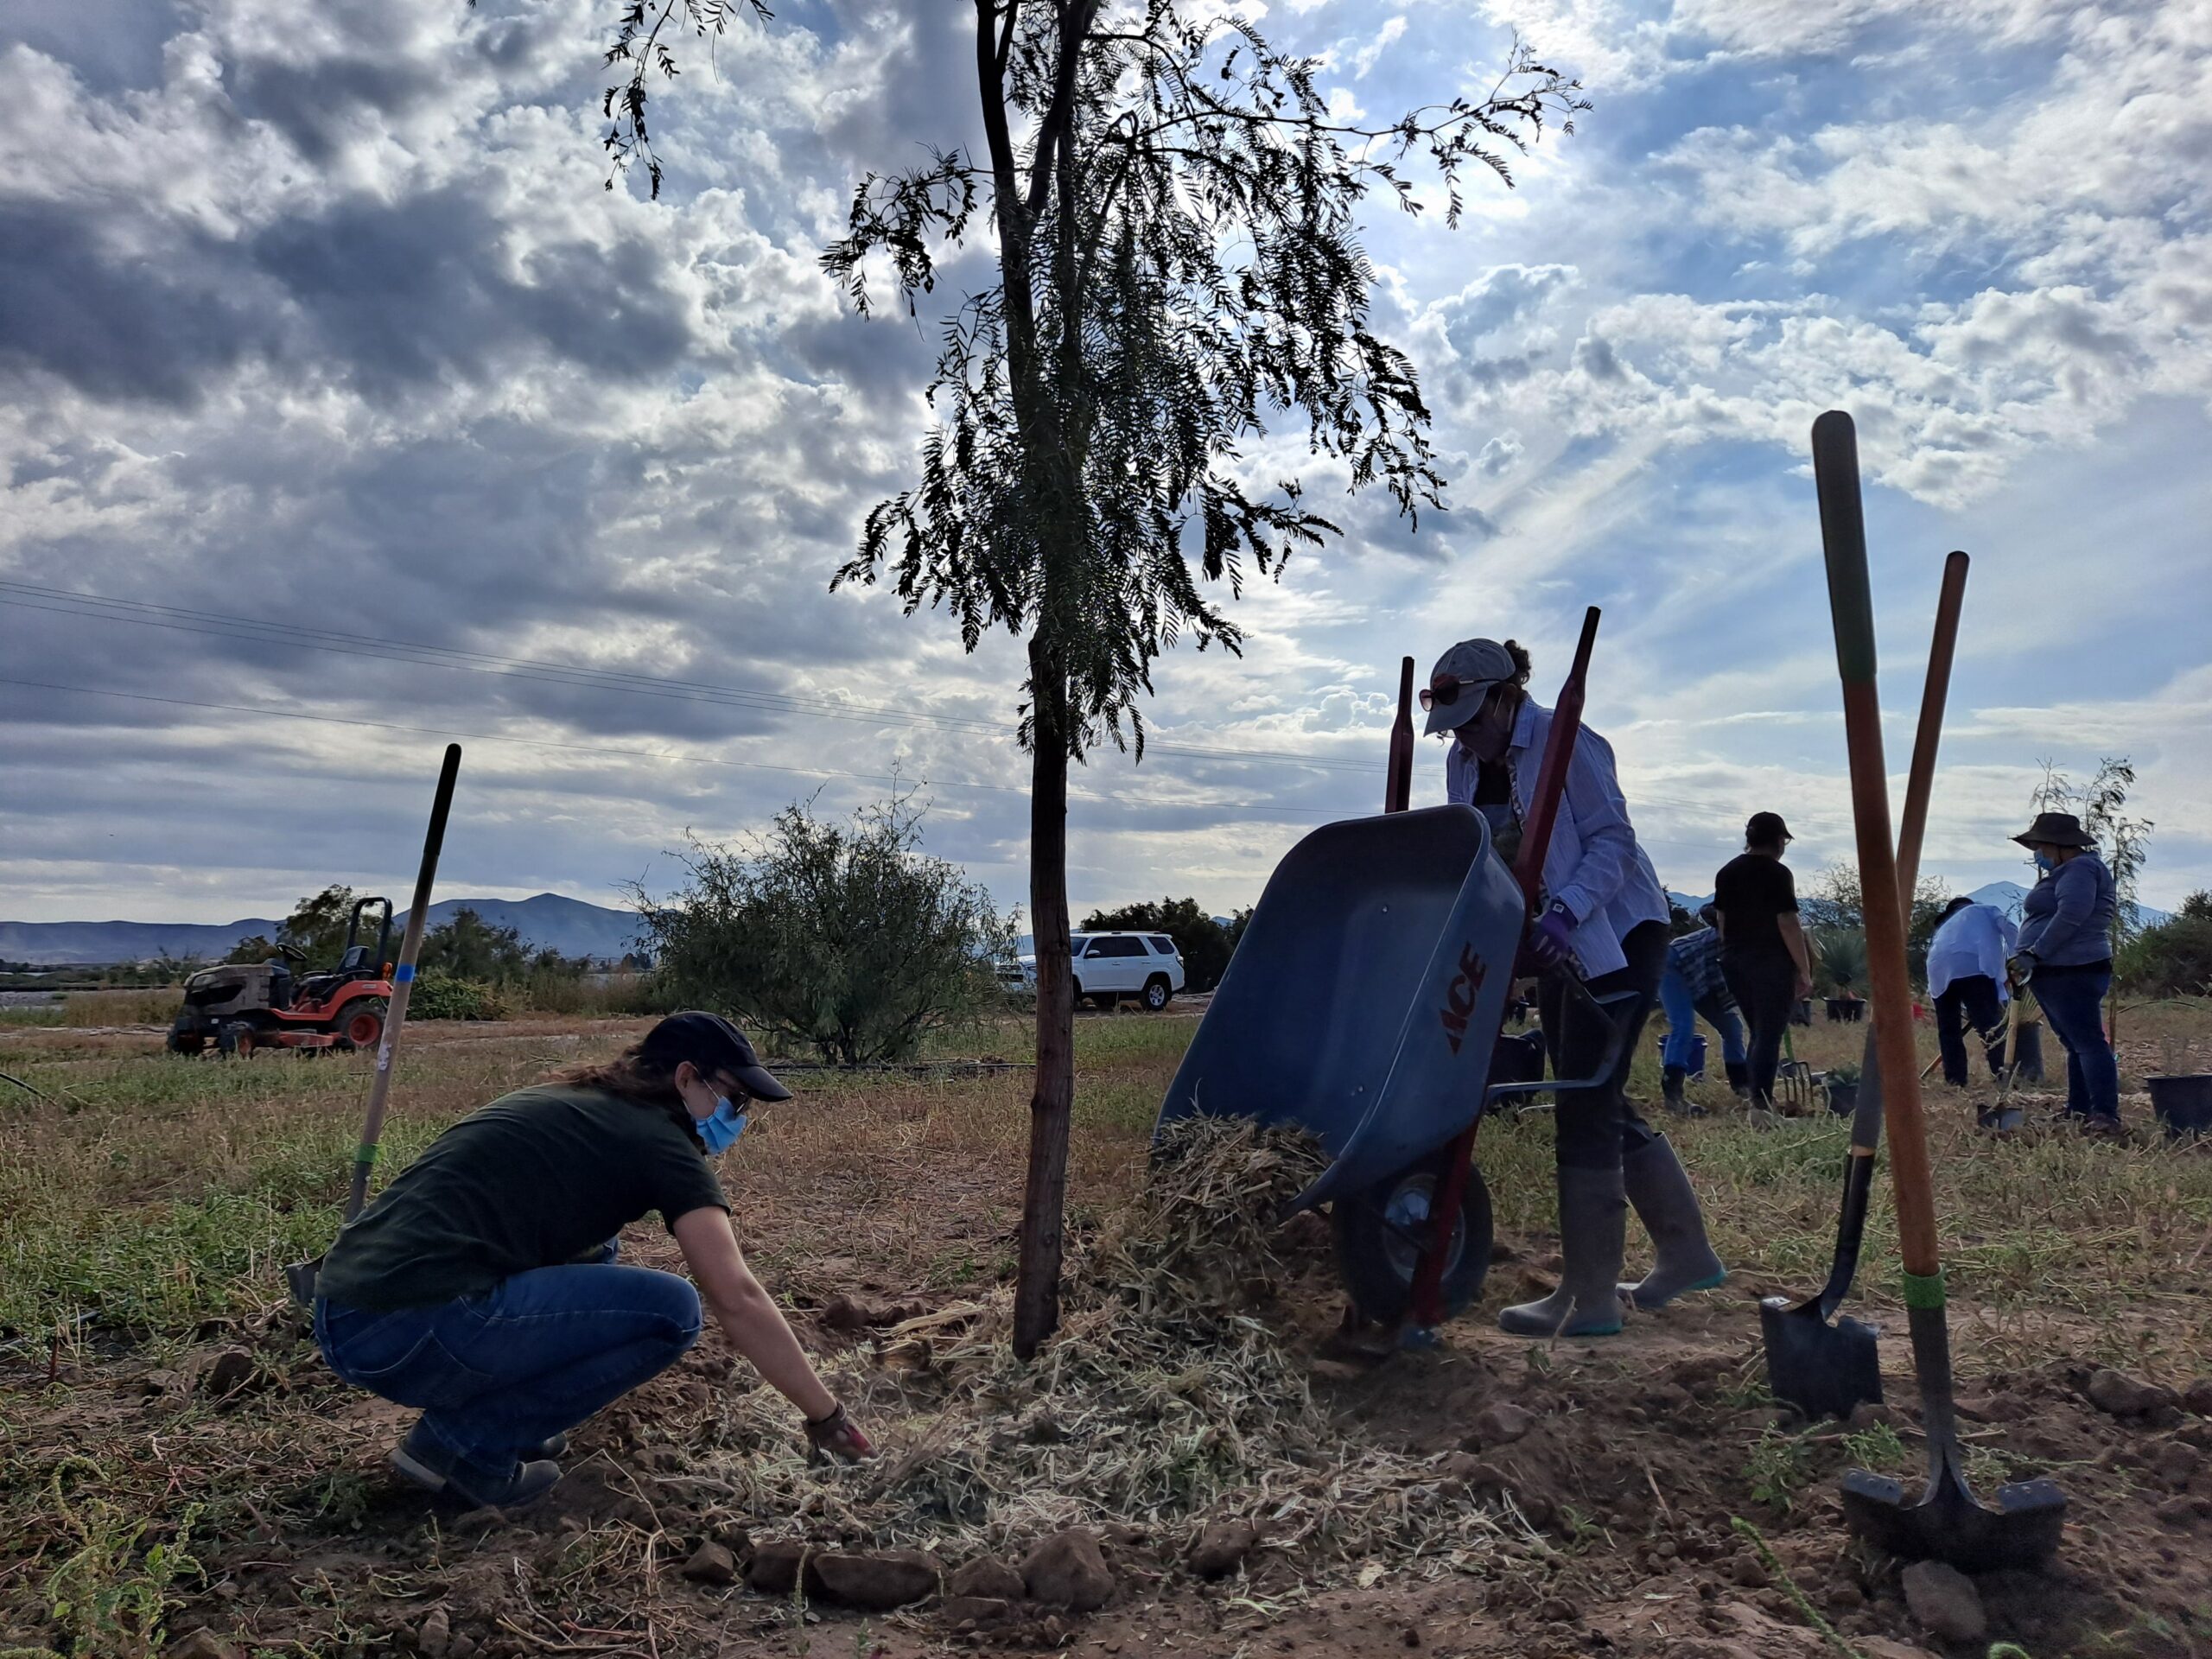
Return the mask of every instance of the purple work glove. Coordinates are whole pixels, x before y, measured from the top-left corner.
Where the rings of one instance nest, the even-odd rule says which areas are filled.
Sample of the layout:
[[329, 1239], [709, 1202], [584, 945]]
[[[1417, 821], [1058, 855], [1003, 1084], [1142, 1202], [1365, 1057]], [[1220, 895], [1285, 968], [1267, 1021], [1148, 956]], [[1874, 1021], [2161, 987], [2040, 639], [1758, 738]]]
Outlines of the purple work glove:
[[1527, 938], [1524, 947], [1525, 957], [1539, 973], [1556, 972], [1572, 959], [1571, 935], [1575, 924], [1571, 912], [1560, 902], [1555, 899], [1548, 906]]

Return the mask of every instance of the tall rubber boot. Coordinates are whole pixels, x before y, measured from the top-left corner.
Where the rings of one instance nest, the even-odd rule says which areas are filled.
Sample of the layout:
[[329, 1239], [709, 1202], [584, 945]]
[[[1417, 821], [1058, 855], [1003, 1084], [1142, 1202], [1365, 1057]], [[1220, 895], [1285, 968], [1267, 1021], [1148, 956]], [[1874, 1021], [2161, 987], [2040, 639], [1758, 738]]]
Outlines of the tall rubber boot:
[[1729, 1060], [1724, 1062], [1728, 1084], [1734, 1095], [1747, 1101], [1751, 1095], [1750, 1075], [1747, 1060]]
[[1622, 1327], [1621, 1306], [1616, 1288], [1624, 1249], [1627, 1206], [1620, 1169], [1560, 1168], [1557, 1171], [1563, 1267], [1559, 1288], [1548, 1298], [1505, 1308], [1499, 1316], [1500, 1328], [1509, 1333], [1536, 1338], [1603, 1336], [1617, 1333]]
[[1643, 1311], [1654, 1311], [1687, 1292], [1716, 1287], [1725, 1281], [1727, 1270], [1709, 1243], [1697, 1198], [1672, 1147], [1662, 1135], [1656, 1137], [1623, 1157], [1624, 1194], [1655, 1243], [1656, 1259], [1652, 1271], [1637, 1283], [1619, 1285], [1618, 1291]]
[[1707, 1115], [1704, 1107], [1688, 1097], [1685, 1093], [1686, 1070], [1681, 1067], [1667, 1066], [1662, 1072], [1663, 1103], [1667, 1110], [1679, 1116], [1702, 1116]]

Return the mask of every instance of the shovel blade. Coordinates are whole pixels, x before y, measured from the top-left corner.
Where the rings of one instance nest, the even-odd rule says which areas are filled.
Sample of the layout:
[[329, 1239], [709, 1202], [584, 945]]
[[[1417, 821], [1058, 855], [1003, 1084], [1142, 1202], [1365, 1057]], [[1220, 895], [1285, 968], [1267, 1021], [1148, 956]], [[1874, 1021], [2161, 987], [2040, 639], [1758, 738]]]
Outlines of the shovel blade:
[[1847, 1419], [1859, 1403], [1879, 1403], [1883, 1397], [1877, 1332], [1872, 1326], [1846, 1315], [1831, 1325], [1823, 1319], [1817, 1300], [1799, 1303], [1778, 1296], [1762, 1302], [1760, 1313], [1770, 1388], [1774, 1395], [1811, 1417]]
[[1909, 1502], [1898, 1482], [1854, 1469], [1843, 1478], [1841, 1497], [1847, 1524], [1851, 1534], [1902, 1560], [1939, 1560], [1969, 1573], [2010, 1568], [2031, 1568], [2050, 1560], [2061, 1541], [2067, 1499], [2053, 1481], [2039, 1478], [1997, 1488], [1992, 1504], [1983, 1505], [1947, 1465], [1918, 1502]]
[[1983, 1130], [2001, 1135], [2018, 1133], [2024, 1127], [2024, 1109], [2019, 1107], [2001, 1105], [1984, 1109], [1978, 1114], [1977, 1125]]

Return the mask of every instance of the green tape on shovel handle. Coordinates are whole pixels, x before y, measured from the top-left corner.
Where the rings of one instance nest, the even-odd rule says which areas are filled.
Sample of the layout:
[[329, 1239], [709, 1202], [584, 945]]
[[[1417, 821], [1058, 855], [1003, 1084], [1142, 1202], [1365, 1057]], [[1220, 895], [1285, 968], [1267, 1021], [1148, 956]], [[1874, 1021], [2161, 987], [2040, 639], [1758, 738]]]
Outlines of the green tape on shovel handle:
[[1817, 417], [1812, 429], [1812, 449], [1823, 545], [1840, 677], [1846, 683], [1871, 683], [1876, 677], [1876, 652], [1854, 428], [1849, 415], [1832, 410]]
[[380, 1152], [377, 1145], [365, 1144], [357, 1147], [356, 1163], [373, 1165], [379, 1160]]
[[1946, 1305], [1945, 1282], [1941, 1271], [1933, 1275], [1923, 1276], [1906, 1272], [1904, 1275], [1904, 1299], [1908, 1309], [1924, 1311], [1942, 1310]]

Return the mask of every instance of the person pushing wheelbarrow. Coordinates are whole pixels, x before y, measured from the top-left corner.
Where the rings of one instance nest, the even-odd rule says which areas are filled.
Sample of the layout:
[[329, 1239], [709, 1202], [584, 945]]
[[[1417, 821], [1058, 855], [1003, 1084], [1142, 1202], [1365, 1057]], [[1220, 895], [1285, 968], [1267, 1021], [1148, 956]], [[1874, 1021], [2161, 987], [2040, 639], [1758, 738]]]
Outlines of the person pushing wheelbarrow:
[[[1560, 1093], [1554, 1116], [1563, 1274], [1552, 1295], [1503, 1310], [1501, 1329], [1529, 1337], [1610, 1335], [1622, 1328], [1624, 1298], [1652, 1311], [1685, 1293], [1721, 1284], [1726, 1269], [1710, 1245], [1696, 1197], [1669, 1142], [1649, 1126], [1626, 1098], [1623, 1087], [1667, 964], [1671, 907], [1652, 866], [1637, 842], [1609, 745], [1586, 726], [1575, 747], [1543, 865], [1544, 905], [1525, 944], [1527, 962], [1541, 976], [1538, 1005], [1554, 1076], [1576, 1078], [1596, 1069], [1611, 1033], [1587, 1000], [1569, 1001], [1567, 975], [1584, 975], [1592, 996], [1633, 992], [1613, 1018], [1624, 1027], [1617, 1060], [1605, 1087]], [[1447, 798], [1484, 813], [1502, 856], [1511, 859], [1554, 715], [1527, 694], [1532, 661], [1517, 642], [1474, 639], [1457, 643], [1439, 659], [1421, 697], [1427, 734], [1452, 737], [1446, 764]], [[1650, 1272], [1634, 1284], [1621, 1284], [1627, 1211], [1632, 1205], [1653, 1240], [1657, 1257]]]

